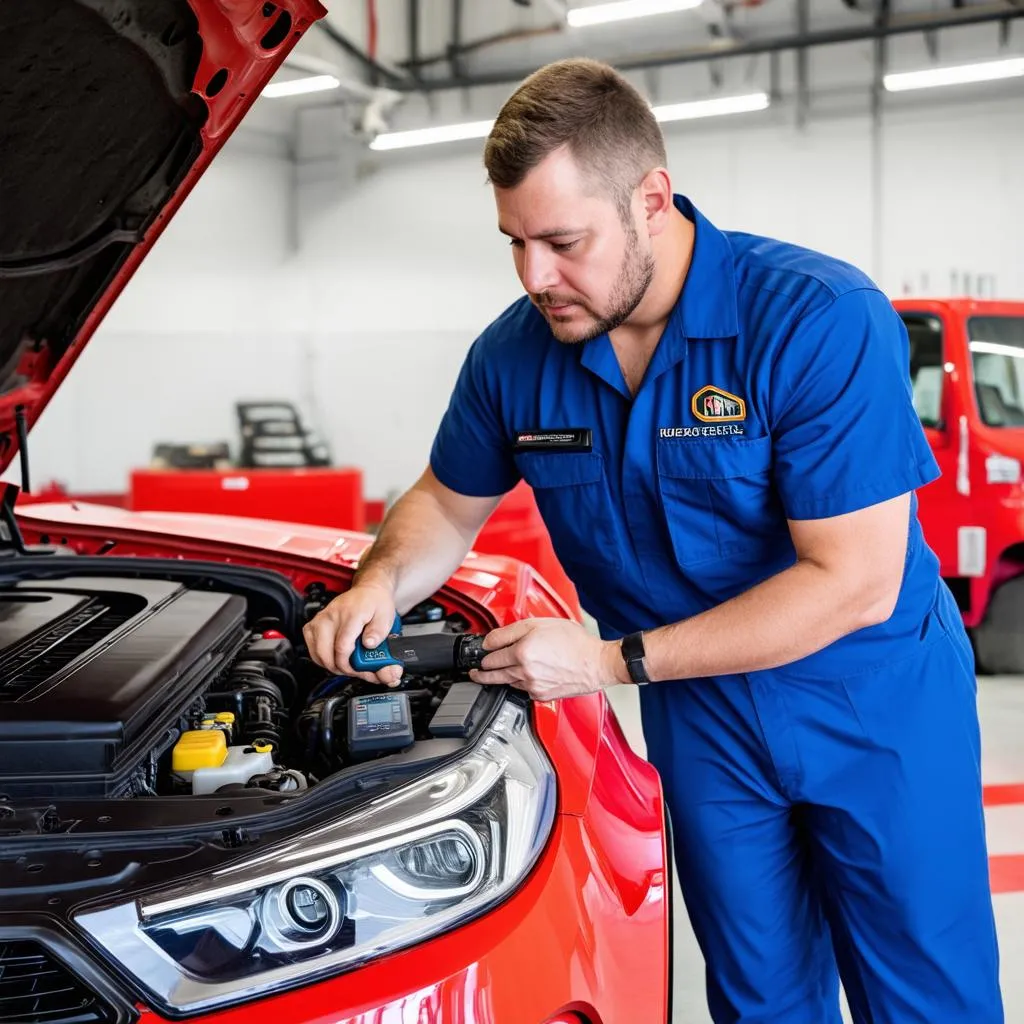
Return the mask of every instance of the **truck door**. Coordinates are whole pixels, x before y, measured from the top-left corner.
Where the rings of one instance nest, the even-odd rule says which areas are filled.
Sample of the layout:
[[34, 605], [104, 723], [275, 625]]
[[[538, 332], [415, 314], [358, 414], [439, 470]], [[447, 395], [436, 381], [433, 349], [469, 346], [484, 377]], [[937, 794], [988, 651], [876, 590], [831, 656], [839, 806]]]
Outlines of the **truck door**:
[[910, 344], [910, 373], [915, 407], [942, 474], [938, 480], [919, 491], [919, 514], [926, 541], [940, 560], [942, 575], [950, 585], [963, 608], [969, 604], [969, 578], [984, 575], [986, 562], [985, 530], [971, 523], [971, 482], [969, 470], [969, 431], [956, 390], [969, 379], [965, 367], [957, 365], [957, 356], [950, 342], [949, 326], [942, 312], [901, 309], [900, 314], [907, 328]]

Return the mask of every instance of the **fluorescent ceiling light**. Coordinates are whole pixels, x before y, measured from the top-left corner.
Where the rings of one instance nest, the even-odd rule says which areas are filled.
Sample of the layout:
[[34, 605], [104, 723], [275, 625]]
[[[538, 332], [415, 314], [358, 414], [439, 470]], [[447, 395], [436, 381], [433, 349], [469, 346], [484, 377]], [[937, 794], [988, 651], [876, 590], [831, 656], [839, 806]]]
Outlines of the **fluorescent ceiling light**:
[[725, 97], [652, 107], [654, 115], [659, 122], [668, 122], [764, 110], [768, 108], [770, 100], [765, 92], [730, 97]]
[[370, 144], [370, 149], [381, 150], [388, 150], [486, 137], [494, 124], [494, 119], [490, 120], [379, 134]]
[[[487, 137], [494, 124], [493, 120], [473, 122], [405, 131], [381, 133], [370, 143], [370, 148], [376, 150], [389, 150]], [[769, 105], [769, 97], [765, 92], [726, 97], [653, 107], [652, 111], [659, 123], [765, 110]]]
[[572, 27], [589, 26], [654, 15], [694, 9], [702, 4], [702, 0], [619, 0], [619, 1], [569, 9], [566, 13], [567, 22]]
[[325, 74], [306, 77], [267, 85], [263, 90], [261, 96], [269, 98], [277, 98], [333, 89], [339, 87], [340, 83], [338, 79], [332, 75]]
[[909, 72], [888, 74], [884, 75], [884, 86], [887, 91], [894, 92], [990, 81], [1014, 77], [1024, 76], [1024, 57]]

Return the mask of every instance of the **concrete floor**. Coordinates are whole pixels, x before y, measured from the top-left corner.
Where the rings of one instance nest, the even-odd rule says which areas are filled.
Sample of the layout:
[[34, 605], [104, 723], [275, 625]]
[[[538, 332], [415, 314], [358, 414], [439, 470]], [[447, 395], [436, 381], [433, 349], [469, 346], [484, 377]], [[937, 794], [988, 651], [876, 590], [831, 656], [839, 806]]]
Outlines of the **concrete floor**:
[[[1005, 1017], [1008, 1024], [1024, 1022], [1024, 948], [1024, 677], [980, 677], [979, 682], [979, 707], [983, 739], [983, 777], [986, 787], [1017, 786], [1019, 791], [989, 789], [986, 794], [986, 817], [994, 886], [998, 874], [1003, 891], [994, 897], [1000, 946]], [[703, 960], [692, 933], [677, 883], [674, 895], [676, 932], [675, 943], [673, 1024], [711, 1024], [705, 1002]], [[632, 745], [640, 754], [645, 754], [636, 690], [620, 686], [609, 691], [610, 700]]]

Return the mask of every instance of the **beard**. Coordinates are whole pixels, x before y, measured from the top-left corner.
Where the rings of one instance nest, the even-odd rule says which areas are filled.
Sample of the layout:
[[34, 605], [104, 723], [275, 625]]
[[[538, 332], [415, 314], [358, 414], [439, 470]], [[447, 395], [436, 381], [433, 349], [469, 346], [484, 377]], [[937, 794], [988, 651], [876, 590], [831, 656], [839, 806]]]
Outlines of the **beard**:
[[590, 320], [590, 324], [574, 327], [565, 321], [544, 312], [545, 317], [556, 340], [565, 344], [585, 343], [610, 332], [622, 325], [638, 307], [653, 280], [655, 261], [651, 251], [641, 252], [636, 228], [630, 223], [627, 229], [627, 243], [621, 267], [610, 294], [608, 309], [602, 313], [579, 297], [560, 296], [550, 292], [545, 292], [532, 296], [534, 303], [541, 307], [574, 304], [584, 311]]

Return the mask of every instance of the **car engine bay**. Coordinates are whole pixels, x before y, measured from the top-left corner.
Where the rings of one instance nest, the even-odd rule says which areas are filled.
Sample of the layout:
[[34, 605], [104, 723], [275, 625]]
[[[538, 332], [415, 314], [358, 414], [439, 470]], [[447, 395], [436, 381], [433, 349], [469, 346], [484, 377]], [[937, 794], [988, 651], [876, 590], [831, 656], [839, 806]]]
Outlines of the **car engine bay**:
[[[295, 599], [302, 611], [297, 624], [293, 609], [275, 609], [262, 588], [231, 579], [221, 584], [214, 569], [172, 565], [149, 574], [132, 559], [91, 559], [49, 559], [43, 576], [0, 581], [0, 810], [29, 802], [167, 797], [200, 798], [275, 793], [299, 795], [339, 772], [398, 759], [416, 760], [417, 751], [471, 737], [494, 706], [494, 694], [454, 671], [409, 673], [395, 690], [327, 673], [307, 656], [300, 626], [334, 596], [320, 586]], [[457, 634], [469, 624], [428, 600], [403, 617], [403, 634]]]

